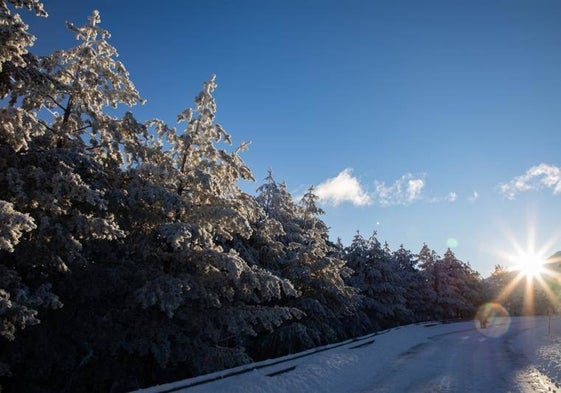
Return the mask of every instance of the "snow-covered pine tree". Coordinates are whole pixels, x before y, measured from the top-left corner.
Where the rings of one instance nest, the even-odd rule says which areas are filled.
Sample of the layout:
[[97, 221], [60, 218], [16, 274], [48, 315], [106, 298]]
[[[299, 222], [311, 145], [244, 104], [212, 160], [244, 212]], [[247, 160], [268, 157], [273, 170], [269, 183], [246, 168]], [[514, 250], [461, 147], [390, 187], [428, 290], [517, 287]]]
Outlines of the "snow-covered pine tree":
[[427, 298], [430, 309], [429, 316], [433, 319], [441, 318], [443, 311], [440, 306], [438, 301], [441, 282], [438, 267], [435, 265], [440, 258], [435, 251], [430, 249], [425, 243], [417, 255], [418, 265], [420, 270], [420, 274], [427, 285]]
[[[48, 297], [43, 300], [39, 292], [47, 293], [48, 283], [42, 284], [41, 291], [29, 287], [23, 280], [15, 262], [7, 263], [8, 255], [13, 253], [20, 242], [25, 240], [29, 233], [37, 228], [37, 222], [19, 206], [14, 205], [14, 199], [7, 187], [4, 173], [10, 168], [8, 162], [11, 155], [26, 148], [30, 139], [42, 132], [35, 113], [24, 109], [14, 103], [0, 108], [0, 177], [0, 256], [2, 261], [0, 267], [0, 338], [14, 340], [16, 331], [39, 322], [36, 309], [42, 304], [49, 305]], [[42, 4], [37, 1], [0, 1], [0, 96], [5, 101], [15, 85], [24, 84], [29, 74], [35, 71], [30, 64], [35, 60], [27, 51], [36, 38], [28, 32], [28, 27], [23, 21], [19, 13], [15, 12], [15, 7], [33, 9], [38, 16], [46, 16]], [[0, 377], [9, 371], [8, 367], [0, 362]], [[52, 305], [58, 307], [57, 299], [52, 297]]]
[[436, 317], [449, 319], [464, 318], [473, 314], [483, 299], [481, 281], [479, 275], [467, 264], [457, 259], [454, 253], [449, 248], [442, 258], [432, 261], [431, 259], [423, 260], [426, 270], [433, 279], [433, 285], [436, 295], [436, 300], [435, 304], [436, 308], [439, 313]]
[[461, 306], [461, 302], [460, 298], [461, 294], [459, 290], [458, 281], [456, 276], [457, 268], [455, 257], [449, 249], [443, 257], [436, 261], [435, 268], [436, 275], [438, 282], [438, 303], [443, 313], [442, 317], [448, 319], [457, 317], [457, 309]]
[[[21, 382], [32, 368], [35, 376], [26, 379], [30, 387], [33, 379], [60, 389], [73, 390], [87, 384], [109, 390], [118, 371], [125, 381], [136, 380], [139, 384], [156, 382], [161, 372], [151, 366], [152, 373], [142, 373], [144, 365], [167, 366], [184, 362], [187, 374], [204, 372], [249, 360], [242, 345], [245, 336], [271, 329], [302, 313], [293, 308], [268, 306], [272, 300], [297, 293], [290, 283], [262, 269], [250, 266], [226, 242], [236, 236], [248, 237], [251, 233], [250, 219], [255, 213], [251, 197], [240, 192], [235, 183], [241, 178], [250, 179], [252, 175], [237, 153], [216, 148], [214, 144], [230, 138], [214, 120], [213, 78], [205, 84], [203, 91], [197, 98], [193, 119], [186, 110], [179, 118], [188, 122], [186, 133], [179, 134], [157, 119], [141, 125], [129, 112], [121, 118], [106, 114], [106, 106], [133, 105], [141, 100], [123, 65], [116, 60], [117, 52], [107, 41], [109, 33], [99, 27], [100, 13], [94, 12], [85, 26], [68, 25], [80, 43], [76, 47], [39, 58], [21, 50], [32, 41], [17, 17], [10, 19], [10, 9], [2, 2], [2, 17], [7, 35], [7, 42], [22, 41], [2, 55], [2, 93], [9, 97], [1, 111], [0, 148], [0, 197], [2, 273], [0, 283], [2, 335], [12, 340], [15, 330], [37, 322], [38, 307], [60, 307], [60, 301], [48, 289], [53, 279], [67, 306], [34, 331], [26, 341], [1, 353], [22, 363], [16, 368]], [[31, 348], [39, 341], [51, 356], [42, 356]], [[34, 6], [34, 1], [14, 1], [15, 5]], [[52, 372], [54, 362], [62, 372], [58, 374]], [[68, 354], [61, 359], [56, 353]]]
[[457, 318], [471, 318], [474, 314], [478, 306], [482, 304], [485, 299], [482, 279], [479, 273], [473, 270], [469, 262], [464, 262], [458, 259], [452, 251], [448, 249], [444, 256], [444, 261], [453, 268], [450, 269], [453, 273], [460, 296], [461, 301], [457, 311]]
[[377, 300], [372, 297], [373, 290], [381, 278], [380, 272], [376, 265], [369, 259], [369, 241], [366, 240], [358, 230], [350, 245], [345, 248], [345, 252], [344, 259], [351, 270], [352, 268], [352, 274], [345, 279], [349, 285], [357, 289], [360, 295], [359, 307], [357, 313], [357, 320], [355, 324], [366, 333], [379, 327], [379, 323], [374, 316], [376, 309], [379, 305]]
[[344, 278], [350, 275], [351, 271], [346, 265], [345, 261], [337, 258], [334, 247], [328, 240], [328, 226], [318, 217], [325, 213], [317, 204], [318, 197], [315, 193], [312, 185], [300, 201], [301, 211], [301, 226], [304, 231], [304, 244], [296, 249], [296, 260], [303, 263], [301, 268], [310, 270], [304, 276], [318, 282], [310, 283], [312, 288], [316, 287], [319, 291], [316, 298], [326, 304], [330, 304], [332, 309], [340, 316], [353, 312], [355, 306], [353, 302], [356, 292], [345, 284]]
[[[126, 127], [130, 114], [121, 119], [105, 114], [104, 109], [109, 106], [115, 107], [121, 104], [133, 105], [141, 100], [123, 65], [115, 60], [117, 52], [106, 40], [110, 34], [99, 27], [99, 14], [95, 11], [90, 18], [90, 23], [82, 27], [69, 26], [81, 43], [73, 49], [55, 52], [49, 56], [34, 59], [34, 72], [39, 75], [28, 83], [17, 83], [9, 93], [11, 98], [7, 110], [23, 111], [38, 119], [34, 126], [42, 130], [26, 143], [13, 144], [8, 137], [3, 147], [6, 151], [2, 178], [10, 200], [18, 210], [29, 214], [39, 225], [33, 234], [34, 239], [28, 247], [21, 247], [21, 251], [29, 261], [39, 254], [49, 264], [65, 271], [71, 263], [86, 262], [82, 252], [82, 240], [87, 239], [114, 239], [125, 236], [108, 209], [107, 195], [112, 187], [111, 182], [123, 163], [127, 153], [142, 151], [133, 147], [139, 144], [138, 130]], [[12, 129], [15, 133], [26, 124], [19, 124], [17, 116], [3, 122], [4, 130]]]
[[[386, 327], [401, 323], [408, 314], [406, 306], [405, 289], [400, 278], [397, 265], [387, 243], [382, 246], [374, 233], [366, 242], [359, 233], [349, 249], [347, 257], [351, 259], [350, 267], [355, 271], [354, 275], [358, 285], [363, 289], [365, 312], [369, 317], [372, 325], [376, 328]], [[357, 252], [359, 257], [357, 262]]]
[[269, 170], [268, 175], [264, 182], [257, 190], [256, 200], [265, 212], [265, 214], [271, 223], [275, 222], [281, 225], [281, 229], [276, 232], [277, 237], [286, 245], [292, 242], [300, 243], [303, 241], [302, 234], [302, 229], [299, 224], [298, 217], [300, 207], [298, 206], [293, 197], [288, 190], [285, 182], [278, 183], [273, 177], [272, 171]]
[[350, 245], [346, 248], [345, 257], [347, 264], [353, 271], [352, 275], [348, 278], [348, 282], [354, 287], [360, 290], [361, 293], [366, 292], [370, 286], [372, 286], [380, 276], [378, 273], [368, 261], [367, 253], [368, 251], [368, 244], [366, 240], [358, 230]]
[[264, 183], [257, 189], [258, 193], [256, 197], [252, 198], [249, 202], [253, 203], [253, 211], [256, 213], [251, 222], [252, 230], [252, 236], [248, 239], [243, 239], [238, 236], [235, 242], [236, 246], [243, 258], [253, 265], [257, 265], [270, 271], [274, 274], [279, 274], [281, 269], [279, 262], [286, 252], [285, 244], [280, 240], [285, 234], [282, 224], [276, 219], [271, 216], [272, 207], [276, 200], [275, 194], [279, 191], [278, 186], [273, 178], [271, 169]]
[[[132, 105], [141, 101], [122, 64], [114, 60], [118, 53], [107, 43], [108, 33], [99, 28], [99, 14], [95, 11], [87, 25], [79, 28], [69, 24], [79, 42], [76, 47], [41, 57], [28, 53], [25, 47], [31, 41], [18, 17], [11, 17], [9, 7], [1, 2], [4, 36], [12, 53], [2, 55], [1, 89], [4, 100], [0, 113], [0, 193], [2, 216], [2, 233], [9, 233], [2, 241], [0, 291], [7, 306], [1, 308], [2, 325], [13, 339], [14, 328], [23, 328], [27, 324], [43, 321], [41, 327], [27, 333], [27, 340], [9, 344], [0, 353], [16, 362], [21, 382], [35, 355], [39, 358], [33, 370], [35, 380], [49, 375], [53, 363], [75, 369], [81, 357], [70, 348], [55, 348], [59, 335], [50, 335], [51, 321], [63, 316], [65, 310], [54, 314], [38, 313], [39, 308], [61, 308], [61, 301], [48, 290], [53, 282], [60, 300], [74, 302], [90, 289], [94, 277], [77, 292], [70, 291], [70, 270], [75, 280], [92, 261], [91, 244], [104, 245], [105, 251], [111, 250], [110, 242], [126, 235], [117, 223], [111, 208], [115, 188], [119, 183], [123, 157], [140, 146], [138, 131], [127, 126], [132, 116], [128, 114], [122, 119], [105, 114], [107, 106], [116, 107], [121, 104]], [[77, 356], [67, 356], [62, 362], [54, 356], [40, 356], [32, 349], [37, 342], [48, 342], [50, 355], [60, 350]], [[38, 1], [12, 1], [14, 5], [34, 9], [37, 14], [46, 15]], [[11, 19], [18, 29], [5, 27]], [[31, 389], [32, 379], [27, 379], [27, 386]], [[84, 339], [78, 334], [77, 343]], [[14, 44], [20, 36], [20, 45]], [[10, 320], [17, 321], [16, 327]]]
[[343, 323], [343, 317], [354, 314], [357, 300], [356, 291], [344, 282], [342, 278], [350, 273], [333, 244], [328, 241], [328, 228], [318, 216], [323, 211], [316, 205], [317, 197], [311, 189], [304, 195], [300, 204], [296, 204], [288, 191], [285, 183], [276, 183], [270, 171], [263, 185], [259, 187], [256, 199], [265, 213], [268, 230], [267, 240], [261, 239], [260, 263], [290, 281], [298, 291], [300, 297], [288, 301], [288, 304], [305, 312], [307, 316], [300, 321], [283, 326], [272, 334], [263, 337], [253, 343], [253, 352], [259, 357], [265, 357], [293, 352], [341, 338], [349, 334]]
[[304, 341], [311, 340], [314, 345], [321, 344], [346, 337], [345, 318], [355, 313], [358, 300], [357, 291], [345, 283], [344, 278], [351, 273], [344, 260], [337, 258], [334, 248], [328, 240], [328, 228], [319, 217], [324, 211], [315, 204], [318, 198], [312, 187], [303, 196], [298, 207], [296, 219], [297, 227], [300, 227], [299, 242], [293, 241], [288, 244], [288, 251], [283, 272], [285, 277], [289, 278], [302, 295], [294, 301], [295, 305], [309, 316], [303, 323], [307, 332]]
[[272, 170], [269, 169], [267, 176], [264, 180], [263, 184], [257, 188], [257, 195], [255, 199], [260, 205], [263, 209], [266, 216], [270, 217], [272, 212], [278, 210], [274, 205], [276, 193], [278, 193], [278, 186], [273, 176]]
[[416, 257], [411, 251], [406, 249], [401, 244], [400, 248], [393, 253], [393, 259], [397, 265], [398, 273], [398, 280], [401, 284], [406, 302], [406, 314], [403, 315], [402, 322], [408, 323], [431, 319], [431, 290], [422, 273], [418, 270], [417, 265], [418, 261]]
[[[245, 260], [244, 245], [253, 233], [252, 224], [261, 217], [262, 211], [252, 198], [239, 190], [237, 182], [242, 179], [252, 180], [252, 174], [239, 156], [245, 145], [230, 153], [221, 144], [231, 145], [230, 137], [221, 126], [214, 121], [216, 108], [213, 94], [216, 84], [214, 76], [204, 84], [202, 92], [195, 97], [195, 107], [186, 109], [177, 118], [187, 126], [183, 132], [177, 132], [160, 122], [153, 122], [160, 134], [170, 141], [170, 149], [159, 148], [154, 154], [158, 161], [141, 162], [130, 170], [132, 180], [127, 190], [132, 220], [137, 216], [141, 221], [132, 224], [133, 247], [142, 244], [143, 263], [152, 276], [136, 293], [136, 299], [147, 312], [143, 318], [160, 313], [168, 318], [163, 322], [161, 317], [158, 323], [166, 326], [166, 332], [147, 321], [146, 328], [139, 331], [129, 350], [153, 352], [160, 366], [183, 364], [187, 371], [196, 374], [236, 365], [250, 360], [245, 351], [245, 343], [248, 337], [273, 330], [289, 319], [300, 317], [302, 313], [296, 309], [279, 305], [281, 298], [298, 295], [291, 283], [260, 267]], [[179, 340], [182, 346], [172, 345]], [[153, 217], [146, 223], [145, 217]]]

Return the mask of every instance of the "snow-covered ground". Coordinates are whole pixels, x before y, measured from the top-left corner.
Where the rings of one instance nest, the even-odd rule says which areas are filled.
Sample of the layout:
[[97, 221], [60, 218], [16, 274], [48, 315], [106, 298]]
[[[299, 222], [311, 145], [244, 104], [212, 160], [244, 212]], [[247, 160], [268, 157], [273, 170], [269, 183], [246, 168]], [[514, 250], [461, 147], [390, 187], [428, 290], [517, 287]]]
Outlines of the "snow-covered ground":
[[429, 323], [405, 326], [355, 340], [316, 349], [278, 359], [274, 359], [168, 384], [153, 387], [139, 391], [143, 393], [186, 392], [190, 393], [243, 392], [267, 393], [286, 392], [296, 393], [323, 392], [351, 393], [384, 392], [561, 392], [561, 317], [551, 317], [526, 317], [497, 319], [486, 329], [480, 329], [472, 322], [453, 323], [449, 324]]

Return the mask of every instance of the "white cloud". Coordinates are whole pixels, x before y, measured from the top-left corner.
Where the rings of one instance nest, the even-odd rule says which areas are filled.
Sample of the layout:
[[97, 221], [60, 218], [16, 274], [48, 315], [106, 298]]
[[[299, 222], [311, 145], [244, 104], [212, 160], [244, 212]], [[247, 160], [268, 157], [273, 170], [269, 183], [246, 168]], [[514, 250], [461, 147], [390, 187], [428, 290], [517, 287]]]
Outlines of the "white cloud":
[[457, 193], [453, 192], [451, 192], [444, 196], [439, 196], [430, 198], [429, 201], [431, 203], [452, 202], [455, 202], [457, 199]]
[[407, 200], [410, 201], [414, 201], [412, 200], [418, 199], [422, 192], [422, 190], [425, 184], [423, 179], [413, 179], [412, 180], [408, 180], [407, 193]]
[[329, 203], [336, 206], [344, 202], [350, 202], [355, 205], [360, 206], [371, 204], [371, 199], [367, 192], [366, 193], [357, 178], [352, 176], [352, 169], [346, 168], [335, 177], [326, 180], [317, 186], [315, 189], [316, 194], [322, 202]]
[[455, 192], [451, 192], [443, 196], [429, 197], [425, 197], [423, 193], [425, 189], [425, 175], [418, 176], [408, 173], [404, 175], [389, 185], [382, 181], [375, 181], [375, 191], [368, 193], [358, 179], [352, 175], [352, 168], [346, 168], [335, 177], [327, 179], [315, 188], [315, 192], [321, 202], [335, 206], [345, 202], [349, 202], [356, 206], [370, 205], [374, 202], [382, 207], [386, 207], [400, 205], [408, 205], [418, 201], [423, 201], [431, 203], [454, 202], [457, 200], [458, 196]]
[[469, 201], [473, 203], [474, 202], [479, 198], [479, 195], [477, 191], [473, 191], [473, 193], [468, 199]]
[[416, 200], [421, 199], [422, 191], [425, 185], [425, 182], [423, 178], [414, 178], [412, 174], [406, 174], [392, 184], [388, 186], [383, 182], [375, 181], [375, 198], [381, 206], [404, 205], [410, 204]]
[[533, 167], [532, 167], [524, 174], [513, 179], [507, 183], [503, 183], [499, 185], [500, 192], [508, 199], [513, 200], [517, 194], [523, 192], [540, 190], [544, 188], [552, 189], [554, 194], [561, 194], [561, 168], [551, 165], [542, 163]]

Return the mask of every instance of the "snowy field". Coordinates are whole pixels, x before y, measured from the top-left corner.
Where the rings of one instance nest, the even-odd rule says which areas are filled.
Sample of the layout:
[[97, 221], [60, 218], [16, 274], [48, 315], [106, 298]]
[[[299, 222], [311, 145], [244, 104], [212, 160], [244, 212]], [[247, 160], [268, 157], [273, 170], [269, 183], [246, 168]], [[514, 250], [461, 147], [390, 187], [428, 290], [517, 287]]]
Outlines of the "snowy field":
[[298, 393], [321, 392], [347, 393], [418, 392], [561, 392], [561, 318], [555, 315], [550, 321], [548, 317], [531, 317], [507, 318], [493, 321], [487, 329], [480, 329], [472, 322], [453, 323], [449, 324], [429, 323], [405, 326], [355, 340], [311, 350], [298, 354], [270, 360], [138, 391], [144, 393], [160, 393], [183, 392], [193, 393], [238, 392], [262, 393], [285, 392]]

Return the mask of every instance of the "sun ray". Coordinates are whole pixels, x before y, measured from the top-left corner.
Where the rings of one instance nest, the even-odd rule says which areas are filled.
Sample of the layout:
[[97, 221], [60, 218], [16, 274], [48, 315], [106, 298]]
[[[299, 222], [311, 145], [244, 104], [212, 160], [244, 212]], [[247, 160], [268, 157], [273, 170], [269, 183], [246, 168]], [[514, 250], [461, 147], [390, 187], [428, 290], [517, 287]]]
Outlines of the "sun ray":
[[523, 275], [519, 274], [516, 277], [510, 281], [502, 290], [497, 297], [496, 301], [500, 303], [504, 303], [504, 302], [511, 294], [517, 286], [520, 281], [523, 277]]
[[544, 291], [549, 301], [551, 302], [553, 310], [550, 311], [559, 310], [561, 307], [561, 303], [559, 298], [555, 294], [552, 290], [549, 285], [544, 279], [541, 275], [536, 278], [541, 287]]
[[556, 233], [549, 237], [545, 243], [537, 242], [538, 237], [537, 230], [538, 226], [530, 219], [526, 229], [526, 242], [522, 243], [518, 241], [509, 228], [505, 229], [506, 239], [510, 245], [510, 253], [498, 251], [494, 252], [501, 260], [507, 262], [505, 276], [507, 280], [502, 282], [499, 292], [494, 301], [512, 306], [520, 312], [527, 315], [556, 311], [561, 311], [561, 299], [559, 294], [561, 290], [561, 253], [555, 255], [555, 259], [545, 257], [554, 253], [550, 250], [555, 248], [561, 238], [561, 233]]
[[524, 277], [526, 278], [525, 293], [523, 300], [523, 315], [533, 315], [535, 310], [535, 300], [534, 283], [533, 276], [527, 275]]

